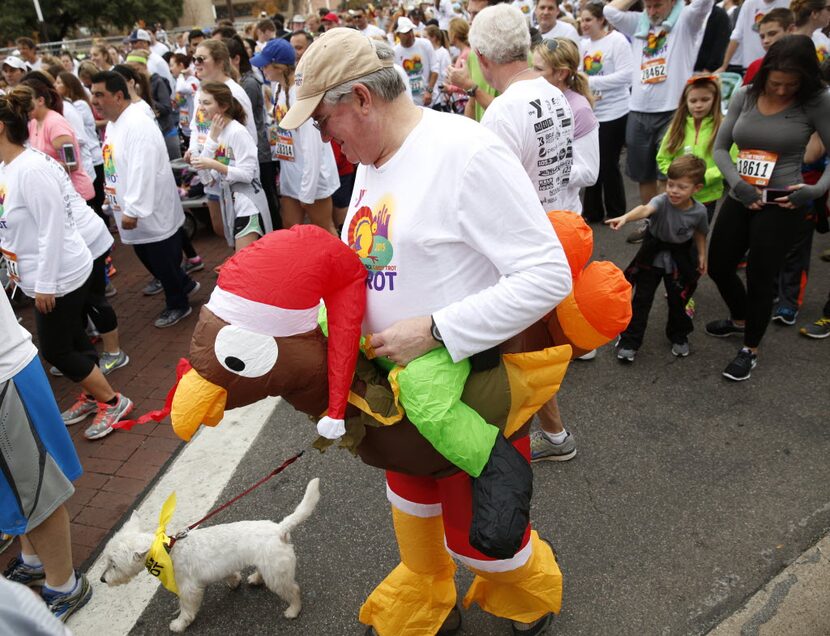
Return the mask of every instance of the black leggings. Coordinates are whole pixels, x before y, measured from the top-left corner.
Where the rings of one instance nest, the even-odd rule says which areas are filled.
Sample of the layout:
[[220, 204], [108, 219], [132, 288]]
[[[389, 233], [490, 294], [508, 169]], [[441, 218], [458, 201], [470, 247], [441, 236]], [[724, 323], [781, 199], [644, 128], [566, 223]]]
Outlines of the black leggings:
[[[774, 205], [765, 205], [761, 210], [750, 210], [727, 195], [721, 208], [711, 235], [708, 257], [708, 272], [729, 309], [732, 320], [746, 320], [744, 340], [745, 346], [754, 348], [759, 346], [771, 318], [778, 273], [793, 242], [799, 224], [804, 215], [804, 209], [787, 209]], [[737, 267], [747, 251], [746, 288], [738, 275]]]
[[687, 342], [688, 335], [694, 330], [691, 318], [686, 313], [685, 308], [687, 300], [681, 297], [680, 291], [674, 282], [671, 274], [667, 274], [662, 268], [643, 268], [637, 271], [632, 300], [632, 317], [630, 323], [620, 337], [620, 348], [639, 350], [642, 344], [655, 294], [662, 280], [665, 288], [668, 307], [668, 317], [665, 330], [666, 337], [674, 344], [682, 344]]
[[106, 270], [107, 266], [105, 262], [110, 252], [108, 250], [93, 261], [93, 267], [89, 283], [89, 291], [85, 305], [85, 312], [95, 326], [99, 333], [104, 334], [115, 330], [118, 326], [117, 317], [105, 294], [106, 286]]
[[599, 139], [600, 161], [598, 177], [595, 184], [586, 188], [584, 196], [583, 215], [588, 222], [602, 222], [605, 216], [611, 218], [624, 214], [627, 210], [623, 180], [619, 165], [619, 160], [625, 138], [627, 115], [615, 120], [600, 122], [598, 135]]
[[278, 194], [276, 185], [277, 181], [277, 169], [278, 165], [276, 161], [259, 162], [260, 170], [260, 178], [266, 197], [269, 209], [273, 230], [277, 230], [282, 229], [282, 222], [280, 214], [280, 198]]
[[35, 310], [36, 325], [41, 353], [48, 362], [58, 368], [66, 377], [75, 382], [79, 382], [87, 377], [98, 363], [98, 355], [86, 332], [87, 317], [85, 308], [92, 277], [92, 274], [81, 287], [63, 296], [55, 298], [55, 308], [47, 315]]
[[88, 200], [87, 203], [96, 213], [100, 217], [104, 220], [105, 224], [109, 227], [112, 221], [110, 217], [104, 214], [102, 206], [105, 199], [103, 163], [98, 165], [94, 166], [95, 176], [93, 184], [95, 193], [92, 199]]

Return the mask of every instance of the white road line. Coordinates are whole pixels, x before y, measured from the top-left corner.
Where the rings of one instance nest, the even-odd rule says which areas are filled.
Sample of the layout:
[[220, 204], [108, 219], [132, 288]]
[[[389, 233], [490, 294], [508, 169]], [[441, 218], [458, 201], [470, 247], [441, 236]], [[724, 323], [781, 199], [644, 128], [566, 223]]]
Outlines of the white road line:
[[[154, 532], [161, 507], [171, 492], [177, 491], [177, 508], [167, 531], [172, 534], [205, 515], [213, 506], [240, 462], [273, 412], [280, 398], [269, 398], [250, 406], [228, 411], [220, 425], [215, 429], [203, 427], [199, 434], [185, 447], [161, 479], [136, 509], [143, 526]], [[157, 580], [149, 575], [140, 574], [126, 586], [111, 587], [99, 582], [104, 566], [100, 556], [86, 573], [94, 589], [93, 597], [85, 607], [69, 619], [68, 626], [76, 636], [100, 636], [104, 634], [128, 634], [159, 587]]]

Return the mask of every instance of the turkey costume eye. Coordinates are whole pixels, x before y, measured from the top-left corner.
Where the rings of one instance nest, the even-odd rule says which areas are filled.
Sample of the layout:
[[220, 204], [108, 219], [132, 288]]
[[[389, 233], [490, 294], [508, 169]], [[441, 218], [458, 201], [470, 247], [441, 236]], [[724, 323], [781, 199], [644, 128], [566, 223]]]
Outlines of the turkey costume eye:
[[278, 357], [278, 347], [275, 339], [271, 336], [255, 333], [229, 324], [220, 330], [215, 339], [214, 349], [217, 359], [225, 369], [242, 377], [255, 378], [267, 374], [274, 366]]

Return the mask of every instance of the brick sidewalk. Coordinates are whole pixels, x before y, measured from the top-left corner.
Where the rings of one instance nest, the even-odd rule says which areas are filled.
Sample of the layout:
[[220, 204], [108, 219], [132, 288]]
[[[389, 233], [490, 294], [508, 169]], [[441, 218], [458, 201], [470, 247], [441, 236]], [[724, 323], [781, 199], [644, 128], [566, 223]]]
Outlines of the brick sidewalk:
[[[147, 298], [140, 292], [151, 278], [130, 247], [121, 244], [117, 236], [112, 256], [118, 273], [112, 280], [119, 293], [110, 300], [118, 316], [121, 348], [130, 356], [130, 364], [107, 376], [113, 388], [132, 399], [136, 405], [132, 417], [162, 407], [168, 392], [174, 381], [177, 361], [188, 354], [190, 340], [201, 305], [208, 299], [217, 279], [212, 269], [232, 253], [223, 240], [212, 235], [208, 229], [201, 227], [193, 244], [205, 263], [205, 269], [192, 275], [201, 285], [200, 291], [192, 297], [193, 313], [179, 324], [167, 329], [157, 329], [152, 324], [164, 307], [163, 294]], [[173, 433], [168, 420], [137, 426], [130, 431], [116, 431], [101, 440], [87, 441], [82, 432], [92, 421], [88, 419], [69, 428], [85, 473], [75, 482], [76, 492], [68, 503], [71, 522], [73, 557], [76, 567], [82, 567], [95, 554], [102, 541], [147, 488], [183, 443]], [[58, 404], [62, 410], [71, 405], [80, 391], [79, 386], [64, 378], [54, 378], [48, 372], [49, 365], [43, 362]], [[34, 325], [34, 304], [15, 305], [15, 311], [37, 342]], [[10, 555], [17, 554], [17, 547], [13, 545], [0, 561], [4, 565]]]

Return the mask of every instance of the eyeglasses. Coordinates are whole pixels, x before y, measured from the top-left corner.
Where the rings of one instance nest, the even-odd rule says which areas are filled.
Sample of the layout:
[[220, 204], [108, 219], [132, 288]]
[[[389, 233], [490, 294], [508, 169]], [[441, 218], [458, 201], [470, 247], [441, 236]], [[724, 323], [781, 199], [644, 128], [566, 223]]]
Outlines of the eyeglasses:
[[[333, 109], [330, 113], [318, 119], [312, 118], [312, 125], [322, 134], [326, 134], [324, 130], [326, 126], [327, 121], [333, 113]], [[339, 97], [334, 104], [333, 108], [337, 106], [343, 98], [347, 96], [347, 93]]]
[[207, 58], [204, 56], [194, 56], [192, 61], [196, 64], [203, 64]]

